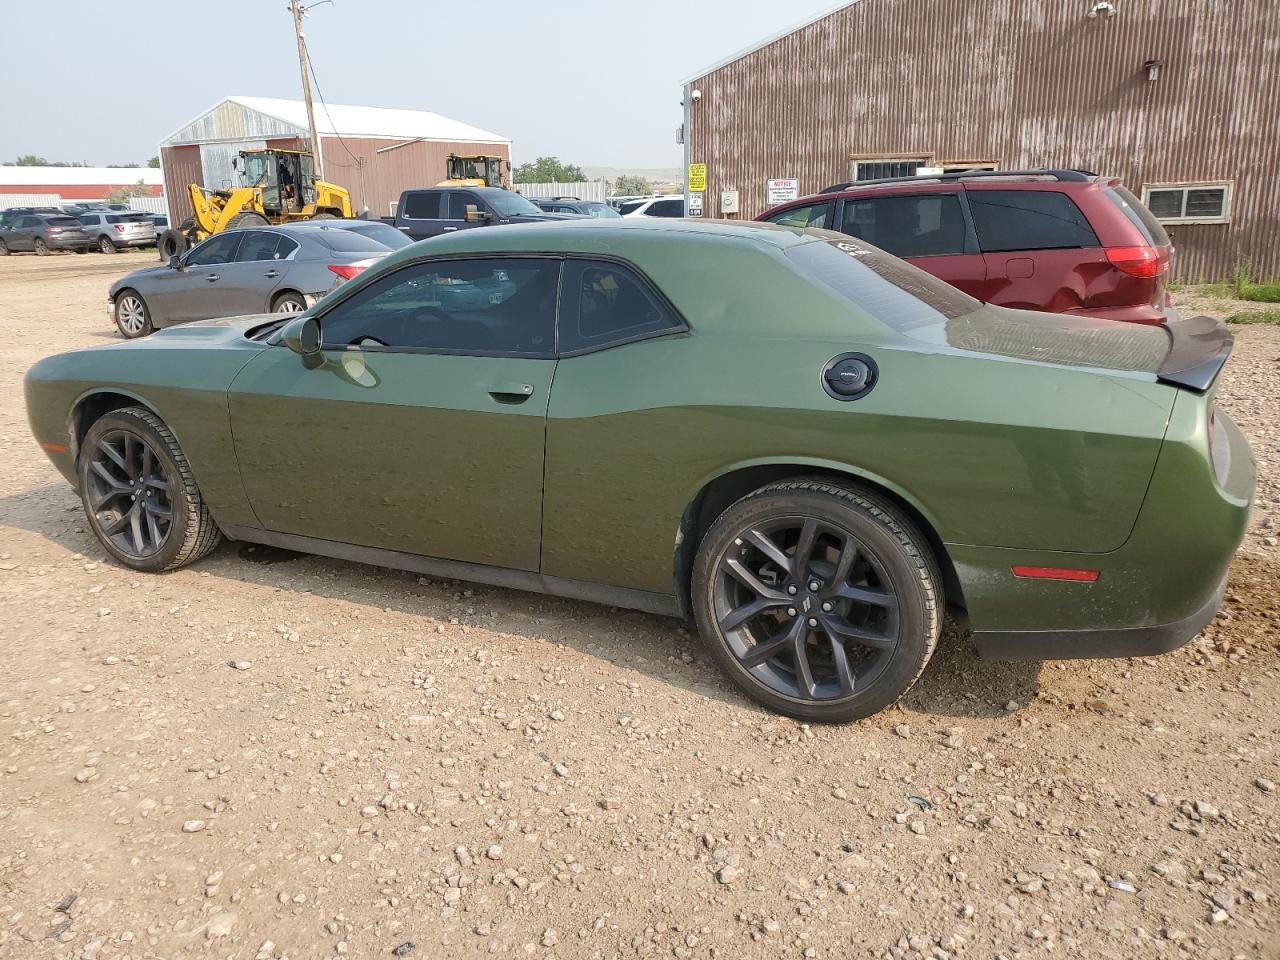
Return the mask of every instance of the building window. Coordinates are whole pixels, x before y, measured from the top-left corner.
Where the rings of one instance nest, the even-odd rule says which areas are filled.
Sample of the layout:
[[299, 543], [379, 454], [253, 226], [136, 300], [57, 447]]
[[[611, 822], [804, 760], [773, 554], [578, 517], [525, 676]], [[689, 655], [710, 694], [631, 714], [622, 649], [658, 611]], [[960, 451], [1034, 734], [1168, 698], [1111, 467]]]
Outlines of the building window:
[[851, 158], [850, 165], [851, 180], [858, 181], [914, 176], [919, 168], [928, 165], [928, 157], [919, 156], [912, 158]]
[[1230, 219], [1233, 186], [1231, 182], [1209, 182], [1184, 184], [1147, 184], [1143, 191], [1143, 202], [1155, 217], [1163, 223], [1228, 223]]

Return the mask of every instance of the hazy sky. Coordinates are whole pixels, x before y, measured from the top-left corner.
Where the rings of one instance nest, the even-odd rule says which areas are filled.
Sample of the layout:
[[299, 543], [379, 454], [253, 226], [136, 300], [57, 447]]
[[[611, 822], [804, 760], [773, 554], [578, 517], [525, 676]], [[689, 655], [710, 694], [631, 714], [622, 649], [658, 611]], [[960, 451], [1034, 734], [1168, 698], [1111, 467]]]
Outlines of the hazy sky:
[[[834, 0], [634, 0], [626, 2], [480, 0], [476, 4], [430, 0], [338, 0], [317, 7], [304, 26], [321, 90], [329, 102], [430, 110], [511, 137], [516, 162], [547, 154], [585, 166], [676, 167], [683, 161], [674, 136], [681, 117], [679, 82], [692, 72], [834, 4]], [[5, 65], [0, 100], [0, 161], [31, 152], [56, 160], [108, 163], [144, 162], [156, 152], [156, 141], [230, 94], [301, 98], [301, 82], [286, 0], [0, 0], [0, 61]]]

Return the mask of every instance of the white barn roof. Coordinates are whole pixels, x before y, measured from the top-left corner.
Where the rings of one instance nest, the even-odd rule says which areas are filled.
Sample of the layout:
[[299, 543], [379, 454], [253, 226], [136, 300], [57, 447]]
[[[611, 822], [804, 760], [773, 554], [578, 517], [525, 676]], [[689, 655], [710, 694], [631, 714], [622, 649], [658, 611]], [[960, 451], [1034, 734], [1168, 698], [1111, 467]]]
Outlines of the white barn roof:
[[0, 166], [0, 184], [7, 186], [29, 186], [68, 185], [85, 186], [108, 185], [132, 185], [141, 181], [148, 186], [157, 186], [163, 183], [162, 171], [155, 168], [42, 166]]
[[[326, 106], [316, 101], [314, 109], [318, 131], [321, 135], [337, 135], [354, 138], [413, 139], [454, 142], [509, 144], [510, 138], [428, 111], [330, 104]], [[275, 137], [308, 137], [305, 103], [300, 100], [239, 96], [230, 96], [162, 140], [161, 145]]]

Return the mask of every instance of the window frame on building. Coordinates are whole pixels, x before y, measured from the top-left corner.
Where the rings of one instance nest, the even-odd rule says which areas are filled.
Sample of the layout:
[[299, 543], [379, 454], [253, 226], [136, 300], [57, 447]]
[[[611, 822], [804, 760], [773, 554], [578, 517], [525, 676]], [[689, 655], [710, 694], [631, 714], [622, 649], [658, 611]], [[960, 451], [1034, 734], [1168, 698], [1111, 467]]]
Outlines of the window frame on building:
[[[1220, 180], [1216, 181], [1204, 181], [1143, 184], [1141, 198], [1142, 202], [1161, 224], [1169, 225], [1216, 224], [1226, 224], [1231, 222], [1235, 182], [1231, 180]], [[1217, 216], [1186, 216], [1188, 194], [1194, 190], [1221, 190], [1223, 199], [1221, 213]], [[1152, 193], [1180, 191], [1182, 195], [1181, 215], [1176, 217], [1163, 217], [1153, 209], [1150, 202]]]
[[[922, 152], [902, 152], [890, 154], [849, 155], [848, 164], [849, 180], [855, 182], [867, 179], [884, 179], [902, 176], [913, 176], [919, 168], [933, 166], [933, 154]], [[860, 176], [860, 165], [891, 165], [893, 164], [906, 165], [916, 164], [914, 168], [903, 173], [881, 172], [879, 175], [867, 178]]]

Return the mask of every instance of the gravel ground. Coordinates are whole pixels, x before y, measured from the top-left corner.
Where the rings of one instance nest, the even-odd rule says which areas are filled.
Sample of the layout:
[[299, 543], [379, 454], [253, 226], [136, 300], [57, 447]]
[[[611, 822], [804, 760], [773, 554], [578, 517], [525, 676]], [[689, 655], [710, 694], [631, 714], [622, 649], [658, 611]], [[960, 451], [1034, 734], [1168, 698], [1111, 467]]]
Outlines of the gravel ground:
[[78, 501], [27, 434], [20, 381], [29, 364], [47, 352], [116, 340], [101, 306], [111, 278], [152, 258], [140, 255], [0, 259], [0, 321], [9, 332], [0, 381], [0, 958], [470, 957], [488, 954], [567, 958], [946, 957], [1219, 958], [1280, 957], [1276, 901], [1280, 879], [1280, 558], [1274, 523], [1280, 508], [1280, 328], [1243, 327], [1220, 397], [1254, 442], [1261, 469], [1260, 501], [1221, 616], [1191, 645], [1159, 659], [1038, 664], [983, 663], [953, 630], [903, 706], [849, 727], [810, 727], [757, 710], [726, 686], [685, 626], [645, 615], [229, 544], [195, 567], [165, 576], [138, 575], [107, 562], [82, 520]]

